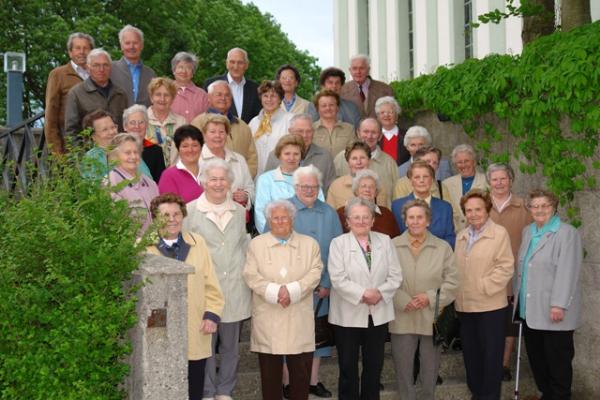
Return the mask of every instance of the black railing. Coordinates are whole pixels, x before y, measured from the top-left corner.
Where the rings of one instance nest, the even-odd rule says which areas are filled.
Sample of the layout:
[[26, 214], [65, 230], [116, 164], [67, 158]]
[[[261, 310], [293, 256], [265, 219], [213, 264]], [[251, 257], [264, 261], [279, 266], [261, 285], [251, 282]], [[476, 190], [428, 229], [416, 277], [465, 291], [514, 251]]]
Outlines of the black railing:
[[5, 190], [18, 196], [26, 194], [33, 179], [40, 177], [46, 177], [48, 172], [46, 164], [47, 156], [47, 148], [45, 145], [45, 137], [42, 131], [37, 140], [33, 130], [32, 125], [45, 115], [43, 111], [30, 118], [18, 125], [10, 128], [5, 132], [0, 134], [0, 144], [3, 143], [2, 150], [2, 158], [0, 162], [0, 169], [2, 172], [0, 179], [0, 190]]

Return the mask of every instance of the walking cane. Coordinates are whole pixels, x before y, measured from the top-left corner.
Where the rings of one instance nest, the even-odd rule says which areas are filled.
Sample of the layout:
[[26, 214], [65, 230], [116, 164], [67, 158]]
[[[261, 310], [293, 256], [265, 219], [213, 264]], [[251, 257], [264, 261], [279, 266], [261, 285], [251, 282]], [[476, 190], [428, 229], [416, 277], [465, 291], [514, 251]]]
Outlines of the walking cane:
[[517, 349], [517, 357], [516, 374], [515, 385], [514, 396], [514, 400], [518, 400], [520, 399], [519, 392], [519, 376], [520, 372], [521, 350], [521, 342], [523, 325], [523, 321], [521, 320], [516, 320], [515, 322], [519, 324], [518, 344]]

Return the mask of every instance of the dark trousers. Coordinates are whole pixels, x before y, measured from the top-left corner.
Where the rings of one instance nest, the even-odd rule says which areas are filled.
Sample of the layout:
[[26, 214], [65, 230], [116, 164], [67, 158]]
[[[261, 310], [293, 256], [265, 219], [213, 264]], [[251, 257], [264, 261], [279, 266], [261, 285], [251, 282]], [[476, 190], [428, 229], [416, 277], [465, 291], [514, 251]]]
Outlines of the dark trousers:
[[[307, 400], [309, 395], [309, 390], [311, 371], [312, 366], [313, 352], [289, 355], [285, 355], [287, 365], [289, 372], [290, 386], [290, 400]], [[281, 400], [283, 395], [282, 390], [282, 381], [283, 361], [284, 355], [278, 355], [262, 353], [258, 353], [261, 378], [262, 398], [265, 400]]]
[[500, 400], [502, 375], [503, 371], [502, 367], [506, 324], [506, 307], [499, 310], [469, 313], [457, 312], [460, 323], [460, 333], [467, 378], [467, 383], [474, 400]]
[[[342, 400], [378, 400], [380, 396], [379, 391], [380, 379], [384, 357], [384, 347], [387, 334], [387, 323], [375, 327], [370, 316], [368, 328], [357, 328], [343, 327], [334, 325], [336, 346], [338, 354], [339, 371], [338, 390], [338, 398]], [[359, 387], [358, 370], [359, 350], [362, 356], [362, 374], [360, 380], [360, 391]]]
[[573, 331], [552, 331], [531, 329], [525, 322], [524, 327], [525, 343], [529, 361], [537, 387], [543, 394], [543, 400], [571, 400], [572, 373], [572, 362], [574, 355]]
[[200, 360], [188, 360], [188, 382], [189, 400], [202, 400], [203, 396], [204, 386], [206, 359]]

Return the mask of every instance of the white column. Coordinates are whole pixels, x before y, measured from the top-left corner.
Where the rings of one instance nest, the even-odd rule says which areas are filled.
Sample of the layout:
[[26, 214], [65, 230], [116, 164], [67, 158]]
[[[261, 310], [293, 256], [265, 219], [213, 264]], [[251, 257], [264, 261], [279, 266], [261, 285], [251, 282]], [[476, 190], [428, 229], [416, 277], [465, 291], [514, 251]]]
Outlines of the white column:
[[[359, 4], [358, 4], [360, 0], [347, 0], [348, 4], [348, 37], [349, 51], [350, 55], [358, 54], [359, 50]], [[345, 62], [348, 63], [348, 60]]]
[[[482, 24], [477, 28], [473, 28], [473, 56], [477, 58], [482, 58], [489, 54], [490, 54], [490, 23], [486, 24]], [[472, 6], [473, 10], [473, 22], [477, 21], [478, 16], [489, 11], [489, 0], [473, 0]]]
[[388, 29], [390, 40], [387, 41], [388, 67], [388, 81], [406, 79], [410, 77], [409, 56], [408, 25], [408, 2], [413, 0], [386, 0], [387, 12], [386, 16], [387, 20], [386, 22]]
[[457, 3], [456, 1], [448, 0], [439, 0], [438, 3], [437, 17], [438, 21], [438, 57], [440, 66], [452, 63], [455, 61], [455, 48], [456, 44], [454, 38], [454, 32], [456, 28], [453, 23], [453, 18], [454, 12], [452, 3]]
[[[514, 55], [519, 54], [522, 52], [523, 45], [522, 40], [522, 18], [512, 16], [505, 20], [505, 42], [506, 46], [505, 50], [506, 54], [510, 54]], [[520, 0], [515, 0], [513, 4], [517, 7], [520, 6]]]
[[368, 1], [368, 20], [369, 54], [371, 62], [371, 68], [370, 73], [373, 78], [379, 80], [385, 80], [386, 71], [386, 66], [385, 62], [382, 62], [381, 57], [385, 57], [385, 49], [381, 47], [385, 38], [381, 38], [380, 32], [380, 28], [384, 29], [381, 31], [385, 33], [385, 13], [380, 13], [379, 2], [377, 1]]
[[414, 60], [415, 58], [414, 73], [416, 76], [433, 72], [438, 63], [437, 10], [437, 0], [414, 0], [413, 7], [413, 22]]

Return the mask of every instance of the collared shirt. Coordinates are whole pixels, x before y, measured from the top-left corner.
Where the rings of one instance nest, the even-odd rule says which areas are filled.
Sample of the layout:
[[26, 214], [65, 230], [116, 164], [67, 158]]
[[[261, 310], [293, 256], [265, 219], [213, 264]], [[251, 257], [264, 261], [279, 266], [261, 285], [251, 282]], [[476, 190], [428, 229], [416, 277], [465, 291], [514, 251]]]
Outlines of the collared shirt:
[[399, 128], [396, 126], [395, 126], [390, 130], [386, 130], [382, 128], [383, 135], [384, 135], [387, 140], [391, 140], [394, 136], [398, 136], [399, 132]]
[[188, 172], [191, 177], [200, 185], [199, 179], [200, 175], [200, 169], [201, 171], [200, 164], [200, 160], [198, 163], [199, 167], [198, 168], [198, 173], [199, 174], [195, 175], [185, 166], [181, 160], [178, 160], [176, 164], [176, 168], [180, 170], [182, 170]]
[[228, 72], [227, 78], [231, 91], [237, 113], [240, 118], [242, 116], [243, 108], [243, 94], [244, 86], [246, 82], [245, 77], [242, 78], [241, 82], [236, 82]]
[[477, 230], [471, 225], [469, 225], [468, 230], [467, 252], [469, 252], [475, 242], [479, 239], [481, 235], [489, 224], [491, 219], [488, 218], [485, 223], [481, 226], [481, 228]]
[[297, 98], [296, 94], [294, 94], [289, 102], [287, 101], [286, 100], [284, 95], [284, 98], [282, 99], [282, 103], [284, 106], [286, 111], [289, 112], [293, 107], [295, 103]]
[[[419, 199], [424, 201], [430, 206], [431, 206], [431, 202], [432, 196], [430, 193], [429, 196], [425, 198], [420, 198], [415, 195], [415, 199]], [[414, 195], [414, 192], [413, 193]]]
[[141, 60], [137, 65], [132, 63], [126, 58], [124, 58], [129, 70], [132, 80], [133, 93], [133, 97], [134, 101], [137, 101], [139, 90], [139, 84], [142, 66]]
[[512, 199], [512, 193], [510, 193], [508, 197], [503, 203], [499, 204], [493, 196], [492, 197], [491, 195], [494, 206], [494, 208], [499, 212], [497, 213], [502, 213], [503, 210], [508, 206]]
[[89, 73], [86, 68], [81, 67], [71, 60], [70, 62], [72, 67], [80, 78], [83, 80], [85, 80], [89, 77]]
[[177, 93], [173, 101], [171, 108], [173, 112], [184, 117], [188, 124], [198, 115], [207, 111], [209, 105], [207, 92], [190, 81], [190, 84], [177, 88]]
[[358, 84], [358, 82], [356, 82], [357, 86], [357, 90], [358, 90], [360, 94], [360, 90], [362, 87], [362, 93], [363, 91], [365, 98], [365, 102], [368, 97], [369, 88], [371, 80], [369, 79], [371, 78], [367, 78], [362, 84]]
[[425, 235], [421, 238], [417, 238], [408, 233], [409, 247], [409, 251], [410, 249], [411, 253], [415, 258], [418, 257], [422, 249], [422, 245], [423, 245], [427, 237], [427, 235]]

